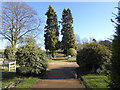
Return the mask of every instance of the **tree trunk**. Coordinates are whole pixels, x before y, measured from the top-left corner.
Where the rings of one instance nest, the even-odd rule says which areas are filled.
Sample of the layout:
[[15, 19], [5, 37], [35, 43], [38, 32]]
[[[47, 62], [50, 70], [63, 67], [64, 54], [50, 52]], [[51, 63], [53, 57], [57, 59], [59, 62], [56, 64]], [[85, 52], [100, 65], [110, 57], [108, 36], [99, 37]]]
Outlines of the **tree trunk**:
[[63, 53], [67, 55], [67, 50], [63, 50], [65, 51]]
[[16, 42], [12, 41], [11, 42], [12, 47], [16, 48]]
[[54, 59], [55, 55], [55, 50], [53, 50], [52, 52], [52, 56]]

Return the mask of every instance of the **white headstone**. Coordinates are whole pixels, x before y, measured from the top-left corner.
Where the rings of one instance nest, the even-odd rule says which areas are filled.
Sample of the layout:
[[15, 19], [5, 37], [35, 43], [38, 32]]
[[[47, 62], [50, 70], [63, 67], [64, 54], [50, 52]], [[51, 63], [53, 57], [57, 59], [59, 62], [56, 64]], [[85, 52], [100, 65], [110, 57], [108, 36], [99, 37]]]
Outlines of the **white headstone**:
[[71, 55], [69, 55], [68, 58], [71, 58]]

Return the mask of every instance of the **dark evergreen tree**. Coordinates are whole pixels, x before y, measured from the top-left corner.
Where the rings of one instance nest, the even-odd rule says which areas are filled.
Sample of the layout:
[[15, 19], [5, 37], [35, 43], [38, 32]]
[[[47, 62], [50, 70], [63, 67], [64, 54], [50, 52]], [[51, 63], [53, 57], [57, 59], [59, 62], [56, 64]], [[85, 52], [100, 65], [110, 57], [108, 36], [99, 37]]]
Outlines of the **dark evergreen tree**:
[[[41, 48], [33, 41], [35, 41], [33, 37], [32, 37], [33, 36], [29, 37], [29, 40], [31, 41], [25, 44], [27, 45], [18, 48], [17, 53], [16, 51], [16, 55], [17, 59], [16, 60], [20, 67], [19, 68], [19, 69], [15, 72], [19, 74], [20, 73], [28, 75], [33, 75], [40, 74], [44, 73], [42, 72], [45, 71], [47, 67], [47, 58], [45, 52], [41, 50]], [[31, 40], [30, 40], [31, 38], [33, 39]]]
[[63, 44], [62, 48], [64, 49], [64, 53], [68, 54], [67, 53], [67, 51], [69, 48], [73, 48], [76, 49], [77, 48], [76, 43], [75, 35], [74, 34], [72, 25], [73, 23], [73, 19], [72, 14], [70, 9], [68, 7], [67, 11], [65, 8], [63, 11], [62, 15], [62, 19], [61, 24], [62, 22], [62, 27], [61, 34], [63, 35], [62, 40], [62, 46]]
[[112, 44], [112, 42], [108, 40], [103, 40], [105, 41], [99, 41], [99, 44], [103, 45], [107, 47], [111, 50]]
[[4, 55], [6, 59], [15, 60], [16, 60], [16, 58], [15, 54], [17, 50], [16, 48], [11, 46], [7, 46], [4, 52]]
[[57, 49], [56, 46], [58, 42], [59, 33], [58, 29], [59, 29], [57, 20], [57, 16], [55, 11], [50, 4], [47, 12], [45, 15], [47, 16], [47, 20], [46, 23], [47, 25], [45, 27], [45, 35], [44, 33], [45, 41], [45, 49], [48, 50], [52, 51], [52, 55], [54, 58], [55, 54], [55, 50]]
[[118, 15], [116, 15], [116, 17], [117, 21], [113, 21], [113, 19], [112, 22], [114, 22], [116, 25], [116, 30], [113, 41], [112, 42], [112, 53], [111, 68], [110, 81], [111, 81], [110, 84], [111, 88], [120, 88], [120, 8], [118, 8]]

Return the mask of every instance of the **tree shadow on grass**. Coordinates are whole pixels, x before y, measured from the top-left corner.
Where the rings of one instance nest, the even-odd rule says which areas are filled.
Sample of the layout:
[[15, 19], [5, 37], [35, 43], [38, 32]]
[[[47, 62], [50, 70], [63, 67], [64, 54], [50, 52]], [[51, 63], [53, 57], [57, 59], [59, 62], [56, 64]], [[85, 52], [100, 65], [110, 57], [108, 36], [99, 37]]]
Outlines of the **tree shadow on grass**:
[[99, 74], [91, 72], [92, 71], [85, 69], [87, 68], [83, 68], [77, 67], [75, 70], [78, 76], [81, 76], [79, 77], [84, 76], [90, 74], [92, 74], [99, 75]]
[[0, 80], [4, 81], [8, 81], [11, 80], [15, 78], [22, 79], [31, 77], [35, 77], [39, 78], [44, 75], [42, 74], [37, 75], [33, 73], [34, 74], [27, 74], [21, 73], [17, 74], [16, 72], [2, 72], [2, 79]]
[[16, 76], [17, 78], [16, 73], [16, 72], [2, 72], [2, 81], [15, 78]]

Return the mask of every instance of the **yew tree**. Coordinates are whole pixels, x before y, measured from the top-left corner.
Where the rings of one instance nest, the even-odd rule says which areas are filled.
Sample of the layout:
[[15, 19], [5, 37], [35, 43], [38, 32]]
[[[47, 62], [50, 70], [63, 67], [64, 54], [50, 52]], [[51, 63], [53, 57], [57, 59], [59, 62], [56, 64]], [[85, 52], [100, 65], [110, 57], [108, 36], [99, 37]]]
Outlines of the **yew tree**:
[[58, 29], [59, 29], [58, 25], [57, 16], [55, 11], [51, 5], [50, 4], [48, 10], [45, 15], [47, 16], [47, 19], [45, 29], [45, 35], [44, 33], [45, 41], [45, 48], [46, 50], [50, 50], [52, 53], [53, 58], [55, 55], [55, 51], [57, 48], [56, 49], [58, 41], [59, 33]]
[[74, 36], [73, 28], [72, 23], [73, 25], [73, 19], [72, 14], [70, 9], [68, 7], [67, 11], [66, 9], [63, 10], [62, 17], [62, 22], [61, 20], [62, 27], [61, 34], [63, 35], [62, 40], [62, 48], [64, 49], [64, 53], [66, 53], [69, 48], [73, 48], [76, 49], [77, 48], [76, 43], [75, 34]]
[[116, 21], [112, 20], [112, 22], [116, 24], [116, 30], [114, 31], [116, 31], [114, 35], [114, 38], [112, 42], [112, 55], [111, 66], [110, 81], [111, 81], [110, 84], [111, 88], [120, 88], [120, 8], [118, 8], [118, 15], [116, 15]]

